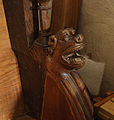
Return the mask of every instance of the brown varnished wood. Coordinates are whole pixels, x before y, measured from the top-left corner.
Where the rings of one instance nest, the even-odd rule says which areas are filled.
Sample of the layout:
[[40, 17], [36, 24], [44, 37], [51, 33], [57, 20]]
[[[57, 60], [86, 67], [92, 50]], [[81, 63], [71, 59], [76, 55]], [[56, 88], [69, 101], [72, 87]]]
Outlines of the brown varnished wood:
[[[62, 60], [63, 56], [65, 56], [64, 54], [69, 48], [71, 49], [67, 54], [71, 59], [71, 55], [70, 54], [79, 49], [79, 45], [82, 45], [82, 39], [81, 35], [79, 39], [78, 39], [73, 29], [67, 29], [59, 31], [55, 36], [50, 37], [49, 40], [48, 44], [51, 45], [52, 45], [52, 49], [47, 49], [50, 51], [46, 62], [47, 67], [47, 71], [46, 78], [44, 96], [43, 101], [42, 116], [42, 120], [64, 120], [62, 119], [71, 120], [93, 120], [93, 106], [92, 104], [85, 85], [75, 70], [72, 69], [78, 69], [83, 66], [84, 61], [85, 60], [79, 57], [78, 58], [78, 62], [76, 59], [77, 59], [75, 55], [75, 59], [74, 56], [73, 58], [75, 61], [73, 65], [71, 61], [67, 63], [66, 64], [67, 59]], [[78, 47], [76, 47], [76, 44], [78, 44]], [[79, 60], [80, 58], [81, 60], [80, 62]], [[71, 65], [71, 66], [69, 65], [70, 63]], [[56, 42], [56, 46], [55, 44]]]
[[[24, 28], [25, 26], [25, 31], [24, 31], [26, 34], [26, 39], [27, 39], [26, 43], [27, 47], [26, 48], [31, 46], [34, 41], [34, 38], [37, 37], [38, 33], [37, 26], [37, 22], [34, 23], [33, 21], [36, 19], [37, 21], [37, 14], [31, 9], [30, 11], [30, 7], [32, 7], [32, 3], [33, 5], [32, 1], [28, 0], [23, 0], [23, 8], [22, 8], [24, 13], [24, 17], [23, 15], [25, 21], [24, 24], [25, 24]], [[36, 18], [32, 17], [34, 16], [35, 16], [36, 14]], [[36, 26], [34, 29], [35, 24]], [[35, 15], [33, 15], [34, 13]], [[21, 17], [20, 19], [22, 19]]]
[[[41, 31], [47, 31], [50, 27], [50, 23], [51, 21], [50, 19], [51, 15], [50, 17], [49, 11], [52, 11], [52, 9], [44, 10], [39, 9], [41, 10], [39, 10], [40, 16], [40, 23]], [[49, 6], [49, 2], [52, 0], [47, 0], [49, 1], [43, 2], [38, 3], [41, 5], [39, 6], [48, 7], [48, 8], [52, 6]]]
[[[35, 46], [32, 48], [33, 49], [29, 51], [25, 54], [20, 53], [16, 52], [17, 57], [20, 62], [21, 60], [21, 65], [19, 62], [19, 66], [21, 70], [21, 76], [23, 88], [23, 92], [25, 100], [25, 104], [28, 106], [28, 110], [30, 115], [36, 117], [36, 118], [40, 118], [42, 103], [43, 89], [44, 82], [45, 78], [45, 55], [43, 51]], [[42, 55], [39, 60], [39, 56], [41, 53]], [[41, 61], [42, 60], [44, 61]]]
[[[15, 54], [18, 59], [19, 68], [20, 72], [23, 89], [24, 101], [27, 106], [28, 109], [30, 114], [35, 117], [40, 118], [43, 98], [43, 91], [45, 76], [46, 73], [45, 68], [45, 63], [46, 55], [43, 49], [39, 47], [34, 43], [36, 38], [39, 37], [37, 33], [38, 27], [36, 22], [37, 18], [37, 12], [33, 13], [30, 9], [32, 5], [31, 0], [26, 0], [12, 1], [6, 0], [2, 2], [4, 2], [4, 6], [7, 20], [8, 28], [11, 41], [12, 49], [14, 50]], [[69, 5], [69, 1], [67, 1], [63, 0], [59, 2], [60, 1], [55, 0], [53, 4], [54, 4], [53, 9], [54, 7], [53, 16], [54, 14], [52, 21], [52, 33], [54, 33], [58, 31], [61, 27], [62, 25], [62, 28], [67, 27], [72, 27], [77, 25], [77, 9], [78, 5], [77, 1], [72, 0], [70, 4], [74, 6], [70, 7]], [[48, 2], [44, 0], [41, 0], [42, 4], [45, 4], [42, 2]], [[57, 21], [59, 17], [60, 21], [58, 23]], [[59, 4], [60, 9], [57, 7]], [[42, 17], [45, 18], [46, 16]], [[44, 28], [45, 26], [47, 30], [47, 28], [45, 25]], [[40, 39], [40, 40], [44, 41], [41, 39]], [[60, 11], [62, 10], [63, 12]], [[68, 20], [66, 19], [69, 18]]]
[[24, 106], [23, 101], [22, 88], [20, 78], [19, 71], [18, 67], [17, 60], [14, 53], [11, 48], [9, 36], [7, 28], [6, 20], [3, 5], [2, 0], [0, 0], [0, 120], [4, 120], [13, 119], [13, 118], [24, 114]]
[[109, 96], [94, 104], [94, 107], [97, 108], [98, 108], [105, 103], [114, 97], [114, 94], [113, 94]]
[[91, 102], [90, 96], [87, 94], [89, 93], [88, 90], [87, 90], [85, 85], [83, 81], [79, 75], [78, 75], [76, 71], [73, 71], [72, 70], [71, 75], [75, 80], [76, 83], [80, 89], [80, 95], [82, 92], [82, 95], [85, 100], [84, 101], [86, 102], [84, 102], [86, 106], [87, 104], [86, 108], [87, 106], [89, 110], [92, 115], [94, 111], [93, 108], [93, 106]]
[[[72, 112], [68, 109], [67, 105], [68, 106], [66, 98], [65, 99], [64, 94], [61, 94], [61, 90], [60, 90], [58, 85], [57, 85], [56, 81], [53, 81], [53, 77], [51, 75], [51, 78], [48, 72], [47, 77], [45, 84], [45, 90], [46, 92], [44, 94], [44, 101], [42, 113], [42, 117], [41, 120], [62, 120], [66, 118], [66, 117], [70, 120], [71, 120], [76, 116], [71, 116]], [[49, 104], [50, 102], [51, 104], [51, 105]]]
[[45, 76], [45, 53], [42, 48], [38, 47], [32, 43], [34, 42], [36, 37], [35, 34], [37, 28], [33, 28], [34, 24], [33, 23], [33, 14], [31, 9], [30, 9], [32, 6], [32, 1], [30, 0], [25, 0], [13, 1], [5, 0], [4, 3], [5, 12], [7, 20], [8, 28], [9, 33], [12, 47], [18, 60], [19, 67], [22, 84], [23, 89], [24, 101], [27, 107], [27, 111], [29, 111], [29, 114], [39, 119], [41, 114], [41, 110], [43, 98], [43, 91]]
[[80, 10], [81, 0], [59, 0], [61, 1], [57, 0], [53, 0], [53, 12], [52, 21], [52, 25], [51, 30], [53, 34], [54, 34], [61, 29], [68, 28], [66, 27], [71, 27], [77, 29], [77, 25], [79, 13]]

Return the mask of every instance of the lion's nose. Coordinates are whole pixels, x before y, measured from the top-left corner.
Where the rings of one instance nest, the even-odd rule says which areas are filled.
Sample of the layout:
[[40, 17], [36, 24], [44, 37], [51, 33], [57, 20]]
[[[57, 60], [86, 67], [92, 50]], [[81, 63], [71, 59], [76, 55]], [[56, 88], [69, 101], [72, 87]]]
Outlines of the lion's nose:
[[75, 42], [79, 43], [83, 42], [83, 38], [84, 38], [82, 34], [78, 34], [77, 36], [76, 34], [75, 40], [74, 38]]

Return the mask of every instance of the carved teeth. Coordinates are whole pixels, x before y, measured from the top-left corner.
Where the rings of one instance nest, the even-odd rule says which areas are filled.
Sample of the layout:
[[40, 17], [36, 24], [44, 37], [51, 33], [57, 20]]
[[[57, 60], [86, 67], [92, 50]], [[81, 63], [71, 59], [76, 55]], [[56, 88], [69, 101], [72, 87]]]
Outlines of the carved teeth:
[[75, 58], [76, 63], [77, 62], [81, 62], [81, 59], [79, 58]]
[[81, 47], [76, 50], [77, 51], [78, 51], [83, 49], [83, 47]]
[[[64, 61], [65, 61], [69, 64], [72, 64], [70, 63], [75, 64], [79, 63], [83, 60], [80, 58], [82, 56], [78, 53], [76, 52], [78, 51], [71, 51], [73, 52], [66, 55], [63, 55], [62, 57]], [[79, 49], [81, 49], [80, 47]]]
[[68, 63], [70, 64], [70, 59], [68, 58], [64, 58], [66, 57], [62, 56], [63, 60], [64, 60]]
[[70, 65], [70, 60], [71, 59], [67, 58], [67, 61]]
[[80, 57], [81, 55], [77, 53], [75, 54]]
[[72, 54], [70, 54], [66, 57], [71, 57], [75, 54], [73, 52]]

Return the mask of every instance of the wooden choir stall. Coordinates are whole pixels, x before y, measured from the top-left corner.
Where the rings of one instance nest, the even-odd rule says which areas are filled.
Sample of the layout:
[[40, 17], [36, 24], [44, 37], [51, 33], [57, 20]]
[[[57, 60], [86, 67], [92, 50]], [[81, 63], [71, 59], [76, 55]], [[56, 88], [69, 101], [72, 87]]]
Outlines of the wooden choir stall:
[[[9, 44], [9, 53], [7, 50], [7, 53], [12, 55], [13, 62], [10, 66], [15, 63], [15, 66], [12, 68], [16, 71], [11, 73], [13, 76], [17, 75], [16, 79], [10, 79], [9, 78], [10, 82], [6, 79], [3, 82], [4, 88], [3, 93], [13, 95], [12, 99], [8, 98], [8, 102], [10, 105], [6, 106], [6, 104], [1, 104], [1, 100], [3, 101], [3, 97], [1, 93], [0, 94], [0, 120], [15, 120], [16, 117], [18, 120], [30, 120], [34, 119], [41, 120], [94, 120], [94, 107], [90, 96], [87, 88], [82, 79], [78, 74], [76, 70], [77, 70], [83, 67], [85, 63], [85, 59], [80, 53], [84, 46], [83, 41], [83, 35], [77, 33], [78, 26], [77, 26], [81, 4], [81, 0], [17, 0], [19, 1], [11, 0], [0, 0], [0, 2], [3, 6], [0, 5], [0, 10], [4, 8], [7, 24], [11, 46]], [[10, 88], [6, 89], [5, 88], [8, 83], [13, 92], [9, 92]], [[8, 107], [7, 112], [1, 110]], [[4, 74], [6, 77], [10, 73], [5, 72]], [[1, 77], [0, 79], [0, 90], [1, 92]], [[30, 116], [33, 118], [26, 117], [25, 114]], [[13, 106], [17, 103], [17, 108]], [[15, 111], [11, 109], [12, 105]], [[4, 83], [7, 81], [7, 84]]]

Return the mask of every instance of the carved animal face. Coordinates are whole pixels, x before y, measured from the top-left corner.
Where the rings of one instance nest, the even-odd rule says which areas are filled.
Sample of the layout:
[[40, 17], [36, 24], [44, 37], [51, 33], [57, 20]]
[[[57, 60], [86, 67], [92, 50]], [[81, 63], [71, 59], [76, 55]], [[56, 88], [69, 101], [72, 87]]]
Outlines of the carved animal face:
[[49, 53], [54, 61], [62, 64], [69, 69], [75, 69], [73, 68], [77, 69], [81, 68], [84, 65], [85, 61], [85, 60], [79, 53], [80, 50], [83, 49], [83, 39], [82, 35], [78, 34], [79, 35], [76, 35], [75, 30], [71, 28], [67, 28], [67, 29], [59, 31], [55, 36], [51, 36], [48, 43], [51, 47], [47, 50], [49, 50]]

